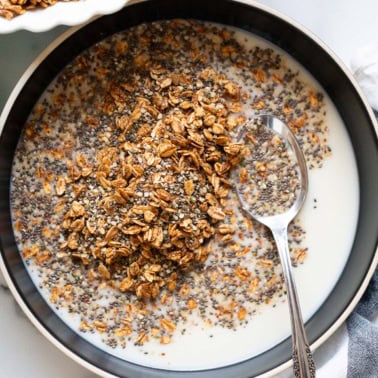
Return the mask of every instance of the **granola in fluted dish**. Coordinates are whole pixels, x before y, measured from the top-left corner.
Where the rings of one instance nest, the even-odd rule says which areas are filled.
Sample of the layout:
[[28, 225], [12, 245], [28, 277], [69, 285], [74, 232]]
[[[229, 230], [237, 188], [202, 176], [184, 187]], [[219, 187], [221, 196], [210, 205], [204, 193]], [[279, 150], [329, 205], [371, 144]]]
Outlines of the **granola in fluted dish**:
[[74, 1], [81, 1], [79, 0], [0, 0], [0, 17], [2, 17], [9, 20], [16, 16], [23, 14], [27, 11], [39, 8], [46, 8], [57, 3], [59, 1], [67, 2]]
[[[67, 308], [70, 313], [80, 315], [82, 332], [102, 332], [106, 345], [125, 347], [128, 340], [139, 345], [154, 338], [167, 345], [176, 331], [184, 333], [186, 320], [193, 314], [207, 324], [232, 328], [246, 324], [259, 304], [271, 303], [284, 294], [283, 278], [275, 245], [269, 233], [263, 226], [254, 223], [240, 212], [230, 177], [231, 170], [243, 159], [245, 146], [235, 142], [238, 129], [254, 114], [269, 112], [278, 115], [287, 122], [298, 137], [310, 168], [321, 166], [324, 158], [329, 155], [322, 95], [300, 81], [298, 75], [286, 67], [280, 55], [269, 48], [245, 48], [242, 41], [235, 39], [231, 29], [195, 21], [174, 20], [143, 24], [112, 36], [86, 50], [62, 71], [36, 105], [27, 123], [15, 155], [11, 196], [16, 239], [25, 260], [41, 277], [41, 288], [55, 308]], [[305, 259], [306, 249], [302, 242], [305, 232], [297, 221], [289, 229], [293, 262], [298, 263]]]

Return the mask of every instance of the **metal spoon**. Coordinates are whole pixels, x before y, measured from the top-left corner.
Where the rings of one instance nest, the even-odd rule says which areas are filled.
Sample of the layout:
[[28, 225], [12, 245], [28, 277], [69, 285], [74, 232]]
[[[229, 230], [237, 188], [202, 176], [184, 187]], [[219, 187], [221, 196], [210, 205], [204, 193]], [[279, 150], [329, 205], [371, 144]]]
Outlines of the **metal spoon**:
[[[263, 126], [265, 126], [278, 135], [281, 139], [287, 143], [294, 153], [293, 158], [297, 160], [298, 167], [299, 172], [300, 186], [293, 204], [284, 212], [268, 216], [259, 214], [252, 211], [243, 197], [241, 187], [239, 180], [235, 180], [236, 184], [236, 191], [241, 207], [247, 214], [266, 226], [270, 229], [272, 233], [277, 246], [282, 266], [290, 312], [293, 346], [293, 369], [295, 377], [307, 378], [311, 378], [315, 377], [315, 366], [311, 351], [306, 336], [299, 302], [289, 254], [287, 229], [289, 224], [297, 214], [303, 205], [308, 189], [308, 179], [306, 163], [301, 149], [294, 135], [288, 127], [276, 117], [269, 115], [258, 116], [261, 121]], [[244, 138], [246, 131], [244, 127], [238, 138], [239, 143]]]

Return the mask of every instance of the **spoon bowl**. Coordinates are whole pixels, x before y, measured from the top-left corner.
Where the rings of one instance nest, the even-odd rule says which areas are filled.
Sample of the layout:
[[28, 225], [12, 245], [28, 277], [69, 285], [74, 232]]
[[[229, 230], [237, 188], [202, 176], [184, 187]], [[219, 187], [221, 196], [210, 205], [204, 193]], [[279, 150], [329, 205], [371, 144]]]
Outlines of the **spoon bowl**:
[[[276, 193], [290, 197], [290, 184], [295, 182], [295, 192], [288, 206], [275, 213], [270, 212], [266, 214], [256, 210], [256, 205], [251, 206], [249, 193], [246, 189], [245, 181], [236, 180], [236, 191], [241, 207], [246, 214], [268, 227], [271, 231], [278, 249], [287, 291], [287, 295], [290, 312], [293, 346], [293, 369], [295, 377], [308, 378], [315, 377], [315, 365], [306, 335], [297, 292], [292, 270], [288, 241], [287, 229], [289, 224], [299, 212], [305, 200], [308, 189], [308, 178], [306, 162], [303, 153], [292, 131], [279, 119], [270, 115], [263, 115], [256, 118], [260, 126], [279, 138], [277, 151], [282, 141], [292, 152], [292, 160], [296, 163], [292, 166], [297, 170], [297, 177], [291, 178], [286, 173], [282, 173], [287, 182], [282, 187], [278, 181]], [[259, 145], [259, 141], [248, 138], [248, 131], [245, 126], [238, 135], [238, 143], [246, 139], [253, 140], [254, 146]], [[268, 194], [273, 192], [270, 182], [260, 185]], [[240, 177], [241, 169], [244, 169], [243, 175], [249, 170], [244, 167], [238, 167], [235, 172]], [[262, 176], [266, 175], [266, 166], [260, 162], [263, 168], [260, 172]], [[259, 182], [259, 172], [253, 172], [252, 176]], [[269, 199], [269, 196], [262, 194], [261, 198]], [[279, 208], [272, 203], [273, 208]], [[285, 172], [283, 167], [280, 172]], [[256, 194], [251, 196], [256, 198]]]

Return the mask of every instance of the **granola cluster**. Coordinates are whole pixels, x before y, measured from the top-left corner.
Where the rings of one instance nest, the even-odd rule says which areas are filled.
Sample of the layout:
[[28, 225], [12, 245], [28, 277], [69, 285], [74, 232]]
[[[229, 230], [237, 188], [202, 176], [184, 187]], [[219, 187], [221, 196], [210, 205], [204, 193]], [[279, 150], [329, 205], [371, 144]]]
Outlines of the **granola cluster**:
[[24, 14], [27, 11], [32, 10], [38, 8], [46, 8], [57, 3], [59, 1], [67, 2], [72, 1], [81, 1], [79, 0], [0, 0], [0, 17], [2, 17], [9, 20], [16, 16]]
[[[137, 72], [147, 74], [150, 96], [140, 97], [127, 96], [128, 92], [135, 91], [134, 87], [113, 86], [103, 110], [110, 114], [118, 113], [112, 126], [99, 137], [105, 147], [97, 152], [94, 162], [90, 164], [84, 154], [77, 154], [75, 161], [68, 160], [66, 173], [54, 179], [54, 192], [68, 202], [74, 198], [64, 215], [62, 225], [65, 240], [60, 249], [87, 266], [93, 260], [98, 262], [97, 272], [102, 279], [113, 280], [122, 292], [131, 291], [143, 298], [157, 298], [161, 287], [167, 285], [172, 290], [176, 287], [177, 268], [185, 269], [194, 262], [204, 262], [208, 254], [206, 243], [217, 231], [224, 235], [230, 232], [230, 226], [222, 223], [226, 217], [225, 205], [231, 184], [227, 177], [234, 166], [240, 162], [243, 156], [243, 145], [232, 142], [229, 131], [245, 118], [231, 116], [241, 109], [239, 87], [225, 76], [207, 67], [197, 73], [177, 74], [150, 60], [144, 60]], [[128, 115], [124, 109], [130, 109]]]

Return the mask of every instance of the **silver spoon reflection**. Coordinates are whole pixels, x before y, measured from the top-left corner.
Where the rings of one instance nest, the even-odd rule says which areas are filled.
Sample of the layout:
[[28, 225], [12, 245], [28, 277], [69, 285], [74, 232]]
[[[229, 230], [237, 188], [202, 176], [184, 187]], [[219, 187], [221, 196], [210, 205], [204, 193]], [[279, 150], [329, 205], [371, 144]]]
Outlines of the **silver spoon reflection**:
[[[308, 188], [308, 179], [306, 163], [301, 149], [294, 135], [288, 127], [276, 117], [268, 115], [256, 117], [259, 124], [271, 133], [280, 138], [291, 151], [295, 162], [298, 180], [295, 181], [297, 186], [295, 197], [292, 195], [292, 201], [288, 203], [287, 208], [281, 206], [279, 211], [264, 213], [256, 202], [256, 194], [251, 194], [255, 202], [252, 207], [250, 198], [246, 193], [250, 193], [248, 186], [245, 181], [239, 179], [241, 173], [246, 173], [248, 168], [241, 166], [235, 169], [235, 174], [239, 176], [235, 179], [236, 185], [236, 192], [241, 206], [245, 213], [258, 221], [268, 227], [271, 231], [277, 246], [282, 266], [290, 312], [293, 346], [293, 368], [295, 377], [308, 378], [315, 377], [315, 366], [312, 355], [306, 336], [294, 278], [293, 276], [291, 262], [288, 245], [288, 240], [287, 229], [289, 224], [298, 213], [304, 202]], [[244, 126], [238, 137], [238, 142], [242, 142], [249, 146], [246, 142], [248, 131]], [[265, 194], [264, 196], [265, 200], [269, 200]]]

